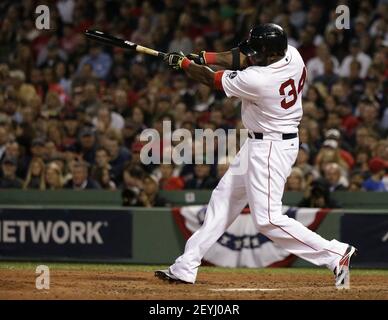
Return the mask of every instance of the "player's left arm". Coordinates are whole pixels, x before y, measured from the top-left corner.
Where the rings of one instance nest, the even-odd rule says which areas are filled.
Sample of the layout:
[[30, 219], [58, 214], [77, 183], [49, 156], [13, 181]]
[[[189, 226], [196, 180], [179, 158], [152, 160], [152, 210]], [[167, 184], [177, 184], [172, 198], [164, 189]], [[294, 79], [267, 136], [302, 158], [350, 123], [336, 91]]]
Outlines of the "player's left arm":
[[202, 65], [211, 65], [220, 66], [226, 69], [233, 70], [240, 70], [246, 68], [248, 65], [247, 61], [247, 57], [241, 53], [239, 48], [237, 47], [228, 51], [222, 52], [214, 52], [202, 51], [198, 54], [190, 53], [186, 57], [193, 61], [197, 64]]

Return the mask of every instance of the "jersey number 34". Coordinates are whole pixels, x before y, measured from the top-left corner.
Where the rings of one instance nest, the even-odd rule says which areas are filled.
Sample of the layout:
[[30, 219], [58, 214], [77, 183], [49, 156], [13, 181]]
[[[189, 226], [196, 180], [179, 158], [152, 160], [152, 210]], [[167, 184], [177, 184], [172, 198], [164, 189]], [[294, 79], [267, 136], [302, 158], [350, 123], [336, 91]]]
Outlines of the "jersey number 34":
[[306, 77], [306, 68], [303, 68], [303, 70], [300, 80], [299, 78], [298, 89], [296, 89], [295, 83], [294, 79], [290, 79], [281, 84], [279, 91], [280, 95], [285, 96], [287, 91], [287, 93], [288, 93], [286, 98], [284, 98], [281, 102], [281, 107], [285, 109], [287, 109], [291, 107], [296, 103], [298, 96], [302, 91], [305, 83]]

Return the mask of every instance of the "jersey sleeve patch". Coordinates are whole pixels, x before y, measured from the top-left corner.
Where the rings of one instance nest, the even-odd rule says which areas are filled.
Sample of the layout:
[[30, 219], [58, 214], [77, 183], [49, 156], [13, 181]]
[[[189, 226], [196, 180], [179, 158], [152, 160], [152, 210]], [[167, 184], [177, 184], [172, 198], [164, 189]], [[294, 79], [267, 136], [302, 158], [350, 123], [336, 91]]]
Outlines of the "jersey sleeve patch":
[[235, 71], [230, 73], [229, 73], [227, 77], [230, 79], [232, 79], [236, 77], [237, 76], [237, 72]]

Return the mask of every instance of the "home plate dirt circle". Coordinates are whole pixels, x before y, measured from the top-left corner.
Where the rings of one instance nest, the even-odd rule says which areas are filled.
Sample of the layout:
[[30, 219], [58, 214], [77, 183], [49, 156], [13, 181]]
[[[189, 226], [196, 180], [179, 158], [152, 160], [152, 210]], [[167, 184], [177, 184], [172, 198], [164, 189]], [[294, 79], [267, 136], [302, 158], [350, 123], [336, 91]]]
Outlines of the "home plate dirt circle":
[[287, 289], [278, 288], [274, 289], [276, 288], [218, 288], [214, 289], [209, 289], [209, 291], [220, 292], [240, 292], [259, 291], [264, 292], [267, 291], [280, 291], [285, 290]]

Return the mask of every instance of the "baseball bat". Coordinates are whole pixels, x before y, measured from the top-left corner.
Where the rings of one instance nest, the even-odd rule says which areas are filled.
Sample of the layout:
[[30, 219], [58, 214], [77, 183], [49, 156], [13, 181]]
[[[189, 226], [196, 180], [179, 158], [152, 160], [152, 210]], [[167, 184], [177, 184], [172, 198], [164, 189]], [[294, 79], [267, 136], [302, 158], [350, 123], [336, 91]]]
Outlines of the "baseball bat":
[[164, 58], [167, 54], [150, 48], [139, 45], [130, 41], [121, 39], [112, 35], [96, 30], [85, 30], [85, 36], [90, 39], [99, 42], [103, 44], [108, 45], [119, 47], [126, 49], [135, 51], [141, 53], [159, 57]]

